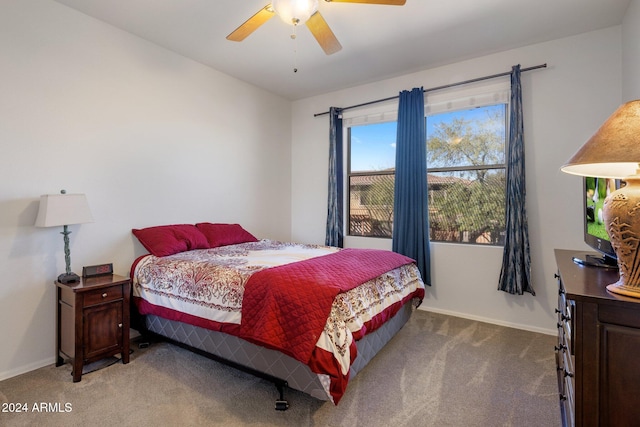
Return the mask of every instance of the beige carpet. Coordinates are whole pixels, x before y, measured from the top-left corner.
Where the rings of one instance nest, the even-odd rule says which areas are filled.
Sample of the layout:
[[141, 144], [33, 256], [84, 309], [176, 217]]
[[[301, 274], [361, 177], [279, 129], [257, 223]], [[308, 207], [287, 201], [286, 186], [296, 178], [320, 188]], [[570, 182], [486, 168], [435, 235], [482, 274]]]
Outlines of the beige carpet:
[[[134, 344], [130, 364], [117, 363], [85, 375], [80, 383], [72, 383], [70, 364], [57, 368], [52, 365], [0, 382], [0, 426], [323, 426], [366, 426], [370, 427], [431, 426], [554, 426], [560, 425], [557, 387], [553, 349], [556, 339], [552, 336], [512, 329], [418, 310], [400, 332], [349, 385], [347, 392], [338, 406], [314, 399], [300, 392], [286, 390], [285, 397], [290, 403], [290, 409], [282, 413], [273, 409], [278, 393], [272, 384], [167, 343], [153, 343], [148, 349], [140, 349]], [[9, 403], [26, 405], [27, 412], [6, 412]], [[49, 410], [36, 413], [34, 407]]]

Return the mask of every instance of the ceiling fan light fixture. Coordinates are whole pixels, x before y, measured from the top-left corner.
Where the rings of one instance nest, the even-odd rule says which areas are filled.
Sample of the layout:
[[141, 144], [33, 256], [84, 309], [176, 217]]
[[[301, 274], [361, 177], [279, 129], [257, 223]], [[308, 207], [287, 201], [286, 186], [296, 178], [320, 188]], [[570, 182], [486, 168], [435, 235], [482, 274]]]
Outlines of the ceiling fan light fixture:
[[318, 0], [273, 0], [272, 3], [273, 8], [278, 16], [286, 23], [292, 25], [297, 25], [305, 22], [318, 10]]

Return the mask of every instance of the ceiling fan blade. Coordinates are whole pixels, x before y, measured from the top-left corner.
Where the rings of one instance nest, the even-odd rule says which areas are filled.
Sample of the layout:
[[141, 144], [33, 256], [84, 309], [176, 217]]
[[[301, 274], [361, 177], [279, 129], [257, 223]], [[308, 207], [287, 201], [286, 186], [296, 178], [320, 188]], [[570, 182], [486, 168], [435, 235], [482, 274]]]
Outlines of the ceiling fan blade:
[[401, 6], [405, 4], [407, 0], [324, 0], [327, 2], [339, 2], [356, 3], [371, 4], [390, 5], [394, 5]]
[[339, 51], [343, 48], [341, 45], [327, 23], [319, 12], [315, 12], [306, 22], [306, 25], [309, 29], [326, 54], [330, 55]]
[[258, 28], [275, 15], [274, 11], [270, 3], [251, 17], [226, 37], [227, 40], [236, 41], [242, 41]]

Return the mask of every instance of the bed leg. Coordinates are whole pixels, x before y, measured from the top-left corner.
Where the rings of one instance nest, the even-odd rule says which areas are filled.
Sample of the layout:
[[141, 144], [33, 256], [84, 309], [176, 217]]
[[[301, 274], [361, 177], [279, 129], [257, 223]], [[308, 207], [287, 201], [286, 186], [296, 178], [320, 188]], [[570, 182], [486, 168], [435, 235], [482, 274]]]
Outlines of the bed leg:
[[279, 393], [279, 399], [276, 400], [275, 405], [275, 409], [279, 411], [284, 411], [288, 409], [289, 405], [288, 401], [284, 399], [284, 387], [288, 386], [287, 382], [285, 381], [280, 382], [280, 381], [275, 384], [277, 389]]

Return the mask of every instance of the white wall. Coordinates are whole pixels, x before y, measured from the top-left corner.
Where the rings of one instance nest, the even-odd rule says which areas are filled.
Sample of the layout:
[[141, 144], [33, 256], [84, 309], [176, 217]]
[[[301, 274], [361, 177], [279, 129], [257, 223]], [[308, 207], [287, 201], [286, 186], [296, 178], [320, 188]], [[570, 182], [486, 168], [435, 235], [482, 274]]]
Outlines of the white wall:
[[58, 229], [34, 229], [40, 194], [68, 191], [86, 193], [96, 222], [70, 227], [72, 270], [80, 273], [83, 266], [113, 261], [116, 273], [126, 275], [135, 256], [145, 252], [131, 234], [131, 228], [202, 221], [239, 222], [259, 237], [290, 240], [291, 106], [290, 102], [203, 66], [49, 0], [2, 0], [0, 7], [0, 293], [0, 380], [53, 362], [55, 345], [55, 277], [64, 270], [63, 242]]
[[622, 70], [622, 102], [640, 99], [640, 0], [632, 0], [629, 5], [624, 18], [622, 26], [623, 65]]
[[[328, 140], [328, 116], [314, 117], [314, 113], [327, 111], [330, 106], [342, 107], [396, 95], [401, 90], [422, 86], [428, 88], [511, 70], [511, 66], [519, 63], [524, 67], [547, 63], [549, 68], [525, 73], [522, 77], [527, 179], [527, 203], [531, 248], [533, 285], [537, 295], [513, 296], [496, 290], [502, 258], [502, 248], [437, 243], [432, 243], [432, 275], [433, 283], [421, 308], [549, 333], [556, 333], [554, 309], [557, 305], [554, 248], [588, 250], [582, 240], [582, 185], [579, 178], [561, 173], [558, 169], [591, 135], [619, 104], [621, 97], [621, 28], [620, 26], [513, 50], [297, 101], [293, 103], [292, 236], [294, 240], [318, 243], [324, 241], [324, 225], [326, 216]], [[369, 245], [366, 239], [351, 239], [346, 243], [351, 246]], [[390, 240], [370, 244], [390, 248]]]

